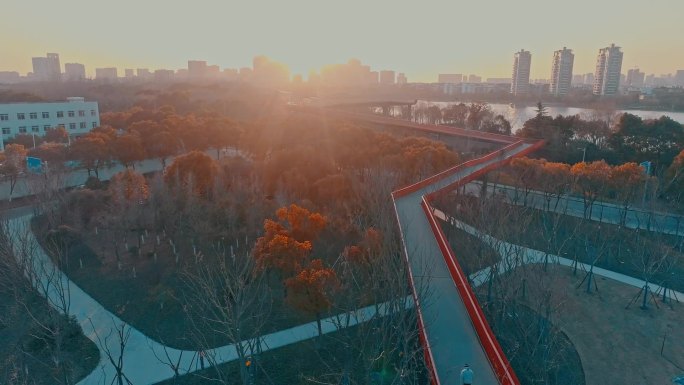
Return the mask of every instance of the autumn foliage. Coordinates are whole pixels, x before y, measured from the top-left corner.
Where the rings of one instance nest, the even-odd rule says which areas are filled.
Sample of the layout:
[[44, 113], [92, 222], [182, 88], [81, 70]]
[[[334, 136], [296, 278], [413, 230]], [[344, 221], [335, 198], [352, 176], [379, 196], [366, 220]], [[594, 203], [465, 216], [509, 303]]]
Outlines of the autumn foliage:
[[200, 196], [208, 196], [213, 189], [216, 177], [218, 173], [218, 167], [213, 159], [204, 153], [197, 151], [193, 151], [177, 157], [169, 167], [164, 171], [164, 179], [166, 183], [173, 187], [179, 188], [184, 191], [190, 191]]
[[339, 286], [339, 281], [333, 269], [324, 267], [323, 262], [319, 259], [314, 259], [307, 267], [303, 269], [295, 276], [287, 279], [285, 283], [288, 291], [287, 301], [295, 308], [301, 311], [317, 315], [329, 309], [332, 303], [331, 298]]
[[264, 223], [264, 235], [257, 240], [253, 253], [259, 269], [264, 270], [273, 269], [279, 271], [285, 276], [290, 276], [300, 271], [308, 258], [312, 250], [312, 242], [326, 226], [326, 218], [318, 213], [313, 213], [306, 209], [294, 204], [288, 207], [282, 207], [275, 212], [277, 220], [266, 219]]
[[373, 228], [370, 228], [365, 231], [364, 237], [359, 244], [346, 247], [342, 254], [348, 262], [362, 266], [370, 266], [378, 257], [382, 253], [383, 245], [383, 236], [381, 232]]
[[149, 196], [149, 189], [144, 176], [129, 169], [127, 169], [114, 175], [110, 181], [109, 190], [115, 200], [122, 199], [131, 202], [144, 202]]

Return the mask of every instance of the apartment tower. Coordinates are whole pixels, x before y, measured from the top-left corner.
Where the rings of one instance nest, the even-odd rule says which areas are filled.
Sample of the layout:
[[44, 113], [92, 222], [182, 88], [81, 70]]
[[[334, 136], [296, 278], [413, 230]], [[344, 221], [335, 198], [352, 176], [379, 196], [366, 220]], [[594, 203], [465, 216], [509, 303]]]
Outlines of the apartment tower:
[[554, 51], [554, 54], [552, 64], [552, 75], [550, 89], [550, 93], [555, 96], [562, 96], [567, 95], [571, 85], [573, 74], [574, 55], [571, 50], [565, 47], [561, 50]]
[[522, 50], [515, 53], [514, 58], [512, 78], [511, 89], [511, 93], [514, 95], [523, 95], [528, 93], [529, 89], [529, 82], [531, 62], [531, 52], [520, 49]]
[[618, 91], [621, 74], [621, 67], [623, 58], [623, 54], [616, 45], [612, 43], [610, 47], [600, 49], [597, 58], [593, 87], [593, 93], [596, 95], [615, 95]]

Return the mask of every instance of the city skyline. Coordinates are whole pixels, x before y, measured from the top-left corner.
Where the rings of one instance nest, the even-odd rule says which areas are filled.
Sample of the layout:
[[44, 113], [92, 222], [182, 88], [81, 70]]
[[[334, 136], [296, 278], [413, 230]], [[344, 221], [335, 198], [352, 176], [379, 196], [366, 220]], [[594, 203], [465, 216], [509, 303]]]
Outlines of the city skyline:
[[[93, 76], [95, 68], [118, 67], [122, 72], [124, 68], [182, 69], [189, 59], [205, 60], [225, 68], [246, 67], [253, 57], [262, 54], [289, 65], [292, 74], [305, 75], [330, 63], [344, 63], [355, 57], [378, 70], [389, 69], [405, 73], [410, 81], [434, 81], [439, 73], [477, 74], [485, 78], [509, 76], [510, 70], [510, 54], [523, 47], [533, 53], [531, 78], [551, 78], [549, 59], [559, 47], [568, 46], [575, 54], [575, 73], [593, 73], [597, 51], [613, 42], [622, 47], [625, 53], [624, 68], [639, 67], [643, 72], [656, 74], [673, 73], [684, 66], [684, 42], [679, 37], [683, 29], [677, 17], [684, 12], [684, 4], [669, 2], [659, 8], [658, 21], [648, 21], [649, 11], [632, 7], [621, 9], [619, 18], [604, 18], [615, 6], [581, 0], [566, 9], [563, 24], [550, 17], [536, 17], [533, 23], [522, 23], [508, 29], [502, 39], [500, 28], [482, 29], [484, 25], [508, 22], [516, 16], [525, 17], [527, 8], [547, 5], [539, 0], [529, 0], [514, 4], [497, 4], [493, 13], [490, 4], [455, 4], [439, 1], [420, 3], [424, 10], [432, 10], [429, 22], [422, 20], [413, 8], [383, 1], [367, 4], [355, 1], [337, 4], [304, 0], [288, 4], [274, 3], [256, 4], [246, 3], [216, 4], [201, 0], [191, 6], [165, 7], [163, 19], [155, 18], [152, 25], [149, 16], [160, 10], [158, 5], [121, 0], [109, 10], [107, 20], [96, 16], [85, 18], [72, 11], [74, 7], [87, 6], [84, 0], [70, 0], [59, 4], [46, 3], [38, 14], [25, 2], [10, 0], [4, 13], [5, 21], [0, 27], [0, 34], [14, 37], [3, 54], [0, 71], [17, 71], [23, 74], [31, 71], [31, 57], [42, 56], [47, 52], [59, 52], [64, 62], [85, 63], [88, 76]], [[457, 41], [453, 49], [446, 49], [445, 41]], [[481, 19], [467, 15], [482, 15], [489, 23], [474, 22]], [[53, 28], [54, 20], [60, 20], [60, 28]]]

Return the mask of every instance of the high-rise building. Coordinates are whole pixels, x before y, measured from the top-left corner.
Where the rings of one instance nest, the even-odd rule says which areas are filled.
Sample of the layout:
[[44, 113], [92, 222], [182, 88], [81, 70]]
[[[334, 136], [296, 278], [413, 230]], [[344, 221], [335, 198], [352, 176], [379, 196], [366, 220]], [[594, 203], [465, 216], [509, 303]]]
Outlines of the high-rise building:
[[80, 81], [85, 80], [86, 76], [85, 67], [83, 64], [77, 63], [65, 63], [65, 72], [64, 74], [65, 80], [72, 81]]
[[389, 70], [382, 70], [384, 71], [380, 71], [380, 84], [395, 84], [395, 71]]
[[511, 89], [511, 93], [514, 95], [518, 95], [527, 94], [529, 90], [529, 82], [531, 62], [531, 52], [520, 49], [522, 50], [515, 53], [513, 67]]
[[118, 73], [117, 68], [113, 67], [110, 67], [106, 68], [96, 68], [96, 80], [105, 81], [110, 82], [119, 80], [118, 79]]
[[558, 50], [554, 52], [552, 64], [552, 76], [550, 88], [550, 93], [556, 96], [562, 96], [567, 94], [570, 88], [572, 77], [574, 59], [574, 55], [571, 50], [564, 47], [562, 50]]
[[152, 75], [149, 69], [145, 68], [137, 68], [136, 71], [137, 78], [145, 80], [150, 78]]
[[610, 44], [612, 46], [600, 49], [597, 58], [593, 87], [593, 93], [596, 95], [613, 95], [617, 93], [619, 88], [622, 62], [623, 58], [623, 54], [615, 44]]
[[219, 65], [209, 65], [211, 66], [207, 66], [207, 76], [211, 78], [217, 78], [220, 76], [221, 70]]
[[675, 86], [684, 87], [684, 70], [677, 70], [674, 79], [674, 84]]
[[468, 76], [468, 82], [471, 83], [481, 83], [482, 81], [482, 77], [477, 75], [472, 74]]
[[55, 53], [47, 53], [47, 57], [32, 57], [33, 73], [36, 80], [49, 81], [58, 81], [61, 77], [61, 69], [59, 57], [59, 54]]
[[379, 82], [379, 72], [377, 71], [370, 71], [367, 75], [367, 82], [370, 84], [378, 84]]
[[487, 78], [486, 81], [486, 83], [491, 84], [506, 84], [510, 85], [511, 83], [511, 79], [509, 78]]
[[577, 86], [583, 85], [584, 83], [584, 75], [582, 74], [576, 74], [578, 75], [573, 75], [572, 80], [572, 85]]
[[407, 84], [407, 78], [404, 73], [399, 73], [396, 80], [397, 82], [397, 84], [404, 85], [402, 84]]
[[195, 79], [202, 78], [206, 77], [207, 71], [207, 61], [188, 60], [188, 76]]
[[462, 82], [463, 80], [463, 75], [461, 74], [438, 74], [438, 83], [453, 84], [457, 84]]
[[125, 78], [128, 80], [134, 79], [135, 77], [135, 70], [133, 69], [125, 69]]
[[630, 87], [634, 87], [639, 88], [644, 86], [645, 73], [640, 71], [638, 68], [628, 70], [625, 83], [625, 86]]
[[594, 80], [594, 74], [592, 73], [587, 73], [585, 74], [584, 75], [584, 84], [587, 85], [591, 85], [593, 88]]
[[168, 82], [173, 80], [176, 73], [172, 70], [164, 69], [159, 69], [154, 71], [154, 80], [157, 82]]

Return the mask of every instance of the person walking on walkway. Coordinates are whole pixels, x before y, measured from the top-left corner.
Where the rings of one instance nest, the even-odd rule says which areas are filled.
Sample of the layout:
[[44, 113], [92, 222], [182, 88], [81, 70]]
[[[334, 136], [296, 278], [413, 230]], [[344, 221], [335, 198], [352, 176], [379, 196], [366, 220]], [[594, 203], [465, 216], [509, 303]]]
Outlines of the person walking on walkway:
[[464, 385], [472, 385], [473, 383], [473, 372], [470, 368], [468, 364], [465, 364], [463, 369], [462, 370], [460, 375], [461, 379], [461, 384]]

